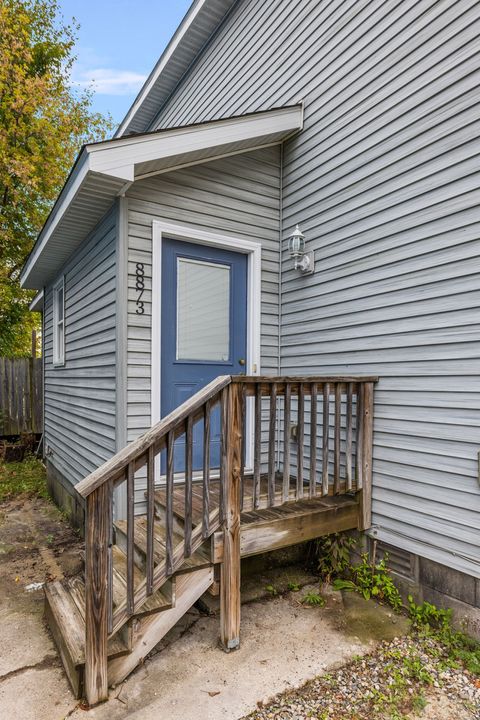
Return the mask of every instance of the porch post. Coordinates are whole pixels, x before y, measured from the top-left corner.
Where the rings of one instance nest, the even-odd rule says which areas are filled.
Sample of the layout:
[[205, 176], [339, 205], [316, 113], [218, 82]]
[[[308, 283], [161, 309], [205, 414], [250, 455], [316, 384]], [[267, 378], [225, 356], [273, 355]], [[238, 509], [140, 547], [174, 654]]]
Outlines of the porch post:
[[85, 660], [85, 691], [88, 704], [92, 706], [108, 699], [107, 656], [108, 626], [108, 548], [111, 526], [111, 500], [108, 483], [104, 483], [87, 497], [87, 511], [85, 574], [86, 607], [85, 611], [86, 633]]
[[227, 457], [225, 479], [224, 557], [221, 567], [220, 598], [220, 643], [223, 649], [228, 652], [239, 647], [240, 640], [240, 518], [241, 474], [242, 428], [242, 400], [240, 383], [231, 383], [228, 388], [227, 416], [228, 420], [227, 443]]
[[359, 390], [362, 394], [361, 411], [361, 416], [360, 421], [362, 424], [360, 456], [361, 465], [360, 469], [362, 480], [362, 487], [360, 491], [359, 514], [359, 524], [358, 529], [363, 531], [371, 528], [372, 480], [373, 431], [374, 397], [374, 382], [367, 382], [360, 385]]

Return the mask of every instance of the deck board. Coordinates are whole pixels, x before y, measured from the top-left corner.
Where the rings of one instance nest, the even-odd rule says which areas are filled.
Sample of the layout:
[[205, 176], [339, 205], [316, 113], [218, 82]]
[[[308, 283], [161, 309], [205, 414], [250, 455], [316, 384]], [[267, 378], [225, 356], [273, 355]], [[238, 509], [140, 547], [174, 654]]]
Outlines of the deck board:
[[[262, 475], [260, 479], [259, 509], [254, 511], [253, 500], [254, 480], [252, 475], [246, 475], [244, 482], [244, 500], [242, 516], [242, 522], [254, 521], [259, 510], [267, 510], [274, 513], [278, 507], [291, 508], [286, 512], [295, 512], [295, 507], [300, 507], [304, 500], [295, 500], [296, 486], [296, 477], [290, 477], [289, 493], [289, 499], [285, 505], [282, 498], [283, 488], [283, 474], [277, 473], [275, 480], [275, 503], [274, 507], [268, 507], [268, 480], [267, 475]], [[202, 482], [197, 480], [192, 483], [192, 522], [194, 526], [200, 524], [202, 520], [203, 507]], [[185, 484], [178, 479], [174, 486], [173, 511], [177, 519], [183, 522], [185, 518]], [[305, 501], [322, 504], [330, 498], [339, 499], [343, 497], [352, 497], [352, 495], [345, 495], [345, 482], [340, 487], [340, 493], [335, 495], [331, 486], [328, 495], [321, 495], [321, 484], [316, 485], [319, 495]], [[210, 504], [212, 508], [218, 507], [220, 500], [220, 479], [210, 479]], [[155, 501], [157, 508], [164, 508], [166, 503], [166, 489], [161, 486], [156, 488], [155, 495]]]

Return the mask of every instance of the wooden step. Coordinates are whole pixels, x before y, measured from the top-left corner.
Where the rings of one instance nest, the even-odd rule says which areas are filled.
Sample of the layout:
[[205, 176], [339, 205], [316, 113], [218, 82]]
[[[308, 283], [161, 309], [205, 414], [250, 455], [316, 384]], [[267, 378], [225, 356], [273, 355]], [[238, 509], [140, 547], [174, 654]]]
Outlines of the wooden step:
[[[127, 593], [127, 561], [126, 556], [122, 549], [117, 545], [112, 547], [113, 563], [113, 601], [114, 607], [117, 607], [125, 601]], [[154, 613], [160, 612], [173, 608], [175, 601], [175, 595], [174, 582], [168, 580], [162, 587], [162, 588], [151, 595], [135, 615], [136, 617], [140, 617]], [[143, 579], [144, 575], [137, 566], [134, 566], [134, 587], [137, 587]]]
[[[182, 532], [185, 516], [185, 493], [184, 484], [180, 482], [174, 486], [173, 503], [173, 514], [176, 525]], [[192, 524], [195, 526], [202, 522], [203, 512], [203, 487], [201, 483], [195, 482], [192, 485]], [[158, 517], [164, 521], [166, 504], [166, 490], [162, 486], [156, 489], [154, 496], [155, 507]], [[210, 487], [210, 503], [211, 507], [217, 507], [219, 504], [219, 482], [212, 481]]]
[[[85, 661], [85, 587], [83, 581], [79, 576], [71, 579], [52, 582], [45, 585], [45, 615], [63, 662], [68, 677], [76, 697], [81, 697], [83, 692], [83, 672]], [[129, 653], [130, 649], [119, 636], [109, 639], [107, 654], [110, 659], [121, 657]]]
[[[137, 516], [134, 521], [134, 548], [135, 552], [134, 557], [136, 566], [144, 573], [147, 547], [147, 521], [145, 516]], [[190, 557], [185, 559], [183, 564], [175, 574], [183, 574], [199, 569], [211, 566], [209, 551], [200, 548]], [[154, 537], [154, 560], [155, 564], [162, 562], [166, 557], [165, 534], [165, 527], [161, 521], [155, 522]], [[116, 537], [116, 543], [125, 554], [126, 551], [127, 522], [123, 520], [117, 520], [115, 523]], [[173, 546], [174, 548], [183, 541], [183, 535], [173, 532]]]

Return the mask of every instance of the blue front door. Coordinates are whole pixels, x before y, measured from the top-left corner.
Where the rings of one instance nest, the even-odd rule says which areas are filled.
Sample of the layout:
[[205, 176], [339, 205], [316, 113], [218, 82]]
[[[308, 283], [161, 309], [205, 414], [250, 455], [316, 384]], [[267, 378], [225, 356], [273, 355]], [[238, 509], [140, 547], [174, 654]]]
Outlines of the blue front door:
[[[175, 240], [166, 239], [162, 242], [161, 344], [161, 416], [163, 417], [219, 375], [240, 374], [245, 372], [247, 323], [247, 256], [241, 253]], [[216, 408], [211, 417], [211, 468], [219, 467], [220, 448], [219, 437], [220, 412]], [[196, 471], [202, 467], [203, 428], [198, 422], [194, 434], [193, 461]], [[184, 454], [180, 444], [175, 453], [175, 470], [182, 472], [184, 465]]]

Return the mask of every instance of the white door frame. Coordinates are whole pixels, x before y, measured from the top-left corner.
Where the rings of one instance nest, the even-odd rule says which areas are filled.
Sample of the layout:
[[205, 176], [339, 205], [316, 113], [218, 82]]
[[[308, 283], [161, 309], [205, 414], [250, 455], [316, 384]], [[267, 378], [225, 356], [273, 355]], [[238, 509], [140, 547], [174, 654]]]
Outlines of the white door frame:
[[[166, 220], [158, 219], [152, 222], [152, 262], [151, 369], [151, 424], [153, 425], [161, 419], [161, 289], [162, 267], [162, 244], [164, 238], [180, 240], [201, 245], [221, 248], [247, 255], [247, 344], [246, 375], [260, 375], [261, 307], [261, 243], [240, 238], [197, 229], [193, 227], [174, 224]], [[247, 418], [246, 467], [250, 468], [253, 463], [253, 422], [252, 413], [248, 411]]]

